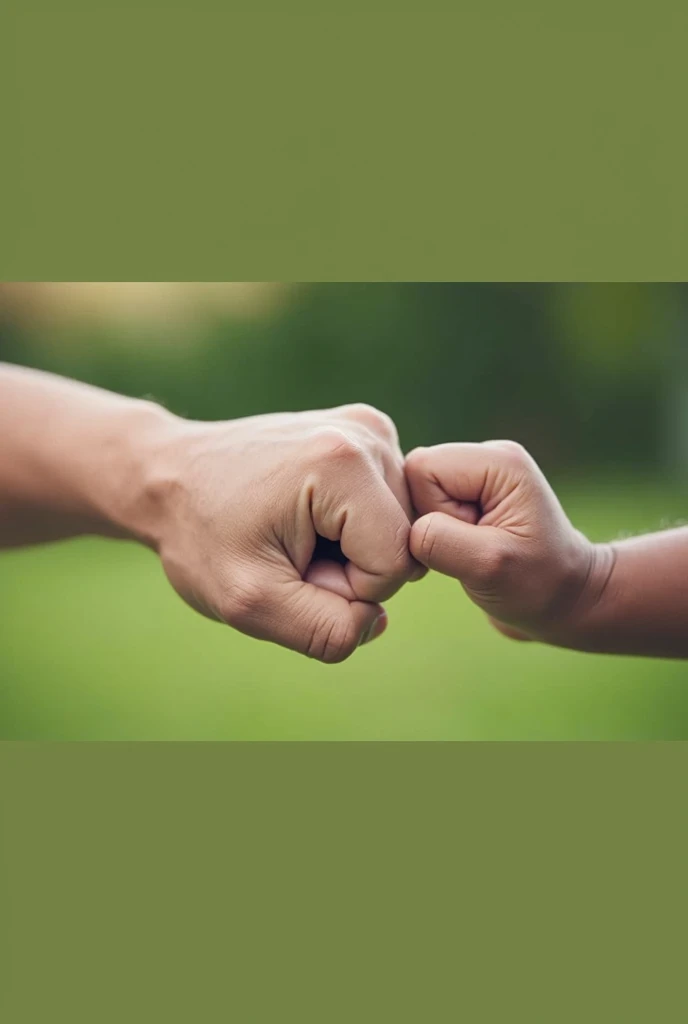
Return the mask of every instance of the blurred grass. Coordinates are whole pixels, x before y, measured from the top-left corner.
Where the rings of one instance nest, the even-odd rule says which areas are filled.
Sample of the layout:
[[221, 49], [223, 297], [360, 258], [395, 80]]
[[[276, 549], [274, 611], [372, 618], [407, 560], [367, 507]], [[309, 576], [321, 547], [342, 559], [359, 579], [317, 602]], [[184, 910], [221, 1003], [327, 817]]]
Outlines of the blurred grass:
[[[532, 645], [517, 645], [494, 634], [454, 581], [434, 576], [408, 587], [391, 602], [388, 634], [340, 666], [324, 667], [271, 645], [259, 643], [192, 613], [170, 589], [154, 556], [134, 545], [89, 539], [0, 555], [0, 734], [1, 738], [66, 739], [582, 739], [688, 738], [688, 663], [591, 656]], [[580, 486], [570, 481], [560, 494], [575, 523], [596, 540], [662, 527], [685, 515], [686, 494], [656, 482], [590, 482]]]

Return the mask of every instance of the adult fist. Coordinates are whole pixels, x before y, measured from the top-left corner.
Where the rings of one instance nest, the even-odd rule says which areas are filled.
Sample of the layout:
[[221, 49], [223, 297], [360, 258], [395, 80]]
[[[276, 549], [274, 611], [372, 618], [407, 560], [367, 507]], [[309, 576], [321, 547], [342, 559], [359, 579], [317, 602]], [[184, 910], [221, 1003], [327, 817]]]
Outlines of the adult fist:
[[[145, 524], [138, 530], [159, 553], [167, 576], [180, 595], [197, 610], [257, 638], [273, 641], [322, 661], [334, 663], [347, 658], [359, 644], [380, 634], [387, 622], [380, 604], [422, 570], [408, 552], [411, 510], [396, 431], [391, 419], [369, 406], [353, 405], [327, 411], [268, 415], [221, 423], [193, 423], [174, 418], [156, 449], [152, 475], [146, 487]], [[341, 559], [312, 561], [320, 537], [341, 547]]]
[[487, 613], [495, 626], [506, 635], [518, 639], [540, 639], [558, 643], [585, 602], [594, 601], [595, 588], [604, 585], [596, 563], [607, 558], [603, 548], [593, 545], [571, 525], [554, 493], [535, 461], [521, 446], [509, 441], [447, 444], [413, 450], [406, 459], [407, 478], [414, 505], [420, 516], [412, 527], [410, 545], [412, 553], [423, 565], [459, 579], [469, 597]]

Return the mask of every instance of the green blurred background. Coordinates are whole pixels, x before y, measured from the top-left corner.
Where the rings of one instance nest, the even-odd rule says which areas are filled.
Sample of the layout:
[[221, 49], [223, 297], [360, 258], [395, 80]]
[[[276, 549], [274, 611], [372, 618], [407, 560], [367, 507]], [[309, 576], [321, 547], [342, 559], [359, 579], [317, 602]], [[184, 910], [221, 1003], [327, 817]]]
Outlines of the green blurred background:
[[[325, 285], [25, 285], [0, 285], [0, 359], [47, 369], [132, 395], [148, 395], [187, 417], [218, 418], [366, 400], [394, 416], [404, 448], [448, 440], [508, 437], [525, 443], [549, 475], [574, 523], [595, 539], [607, 539], [679, 523], [688, 508], [688, 289], [682, 285], [345, 284]], [[132, 544], [86, 539], [0, 554], [0, 736], [7, 738], [383, 739], [676, 738], [688, 736], [688, 663], [591, 656], [510, 642], [493, 632], [456, 583], [433, 575], [405, 589], [389, 603], [390, 626], [385, 636], [342, 665], [325, 667], [205, 620], [191, 612], [169, 588], [153, 554]]]

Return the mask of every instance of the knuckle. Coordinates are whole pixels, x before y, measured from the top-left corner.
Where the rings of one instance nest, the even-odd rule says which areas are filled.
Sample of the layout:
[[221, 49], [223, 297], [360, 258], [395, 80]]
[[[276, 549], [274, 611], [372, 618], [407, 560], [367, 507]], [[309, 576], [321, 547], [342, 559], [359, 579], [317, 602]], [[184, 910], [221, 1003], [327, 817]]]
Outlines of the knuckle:
[[480, 577], [488, 584], [497, 584], [505, 578], [511, 566], [513, 559], [513, 555], [509, 547], [504, 544], [493, 544], [484, 552], [480, 561], [479, 572]]
[[234, 578], [231, 589], [231, 593], [226, 604], [223, 616], [224, 620], [236, 628], [240, 628], [254, 621], [264, 604], [265, 597], [263, 589], [259, 582], [247, 573]]
[[366, 403], [354, 403], [342, 408], [346, 415], [378, 433], [386, 437], [396, 437], [396, 428], [390, 416], [373, 406]]
[[510, 440], [500, 440], [490, 443], [494, 446], [498, 447], [507, 458], [512, 465], [520, 467], [530, 464], [530, 456], [526, 449], [518, 442]]
[[412, 476], [422, 476], [427, 474], [429, 463], [429, 452], [427, 448], [421, 447], [417, 447], [406, 455], [405, 464], [407, 473]]
[[361, 456], [361, 448], [343, 429], [336, 427], [325, 427], [317, 431], [313, 438], [311, 452], [317, 459], [326, 459], [334, 461], [355, 459]]
[[363, 402], [355, 402], [343, 406], [341, 410], [343, 414], [364, 424], [376, 426], [382, 421], [382, 414], [373, 406]]

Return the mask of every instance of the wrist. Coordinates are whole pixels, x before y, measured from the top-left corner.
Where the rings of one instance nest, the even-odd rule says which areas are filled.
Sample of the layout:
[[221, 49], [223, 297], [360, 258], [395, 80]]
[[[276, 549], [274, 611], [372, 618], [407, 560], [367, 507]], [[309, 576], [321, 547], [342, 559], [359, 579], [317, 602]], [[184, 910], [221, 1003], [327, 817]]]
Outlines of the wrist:
[[568, 613], [546, 641], [554, 645], [579, 650], [595, 650], [595, 637], [599, 631], [600, 624], [605, 618], [613, 584], [613, 580], [616, 563], [616, 552], [612, 544], [605, 543], [595, 544], [587, 541], [587, 567], [577, 595]]
[[102, 476], [102, 467], [97, 472], [102, 485], [96, 499], [97, 510], [107, 524], [104, 533], [138, 541], [156, 549], [159, 539], [160, 480], [167, 474], [168, 454], [185, 422], [155, 403], [144, 400], [133, 400], [113, 413], [105, 432], [104, 444], [107, 455], [102, 464], [107, 465], [107, 477]]

